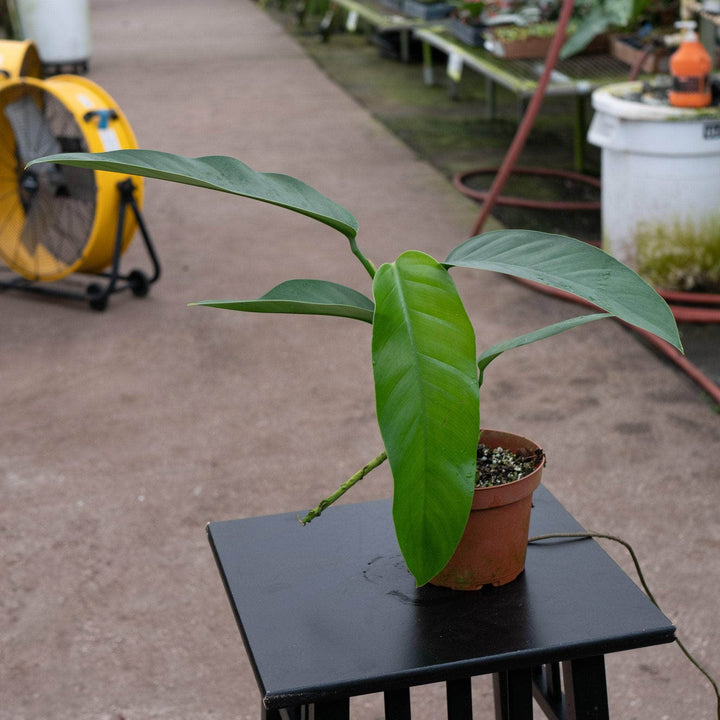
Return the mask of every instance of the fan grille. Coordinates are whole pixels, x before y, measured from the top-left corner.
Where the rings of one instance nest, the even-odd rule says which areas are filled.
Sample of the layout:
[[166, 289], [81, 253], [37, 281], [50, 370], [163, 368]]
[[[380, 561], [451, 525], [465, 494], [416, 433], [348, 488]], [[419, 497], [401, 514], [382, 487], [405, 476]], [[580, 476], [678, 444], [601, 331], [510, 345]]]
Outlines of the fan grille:
[[7, 139], [1, 138], [0, 165], [0, 246], [9, 265], [32, 280], [60, 274], [80, 259], [91, 235], [96, 211], [96, 185], [94, 171], [42, 164], [26, 170], [24, 165], [31, 160], [49, 153], [71, 151], [88, 151], [88, 146], [81, 129], [72, 114], [57, 97], [39, 88], [31, 88], [1, 108], [4, 122], [0, 123], [0, 135], [10, 134]]

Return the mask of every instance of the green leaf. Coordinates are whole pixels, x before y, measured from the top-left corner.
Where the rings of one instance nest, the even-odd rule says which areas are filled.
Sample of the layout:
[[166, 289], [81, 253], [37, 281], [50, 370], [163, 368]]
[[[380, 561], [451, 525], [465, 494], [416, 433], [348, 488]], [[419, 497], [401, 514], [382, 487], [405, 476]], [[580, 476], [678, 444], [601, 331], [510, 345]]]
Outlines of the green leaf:
[[259, 298], [252, 300], [212, 300], [190, 303], [190, 305], [208, 306], [247, 312], [282, 313], [336, 316], [357, 319], [369, 323], [373, 322], [374, 302], [364, 295], [351, 288], [327, 281], [307, 279], [297, 279], [283, 282]]
[[668, 342], [682, 352], [682, 347], [676, 323], [671, 311], [659, 294], [636, 273], [603, 251], [579, 240], [567, 237], [528, 230], [501, 230], [474, 237], [458, 246], [449, 255], [444, 264], [493, 271], [529, 280], [570, 293], [583, 299], [629, 324], [647, 331]]
[[378, 421], [394, 479], [393, 515], [398, 542], [407, 564], [419, 585], [426, 583], [444, 567], [458, 543], [466, 524], [473, 496], [479, 425], [479, 404], [474, 331], [451, 278], [443, 266], [427, 255], [413, 251], [401, 255], [395, 263], [382, 265], [377, 271], [373, 285], [376, 307], [373, 329], [372, 349]]
[[482, 385], [484, 372], [487, 366], [496, 358], [507, 350], [519, 347], [547, 338], [591, 321], [611, 317], [608, 313], [593, 314], [580, 316], [562, 321], [496, 344], [483, 351], [478, 358], [478, 366], [480, 373], [480, 384]]
[[107, 171], [165, 180], [183, 184], [216, 190], [257, 200], [289, 209], [312, 218], [337, 230], [351, 240], [357, 235], [358, 223], [351, 213], [303, 182], [286, 175], [256, 172], [240, 161], [227, 156], [211, 156], [191, 159], [178, 155], [156, 151], [155, 150], [120, 150], [101, 153], [69, 153], [49, 156], [32, 161], [29, 165], [41, 162], [49, 162], [91, 169], [97, 171]]
[[601, 8], [595, 7], [586, 16], [581, 19], [576, 29], [566, 41], [561, 49], [560, 58], [565, 59], [582, 51], [594, 38], [603, 33], [611, 26], [611, 18], [607, 17]]
[[626, 27], [634, 18], [636, 14], [636, 6], [640, 5], [634, 0], [604, 0], [603, 7], [604, 12], [608, 18], [611, 26], [621, 27]]

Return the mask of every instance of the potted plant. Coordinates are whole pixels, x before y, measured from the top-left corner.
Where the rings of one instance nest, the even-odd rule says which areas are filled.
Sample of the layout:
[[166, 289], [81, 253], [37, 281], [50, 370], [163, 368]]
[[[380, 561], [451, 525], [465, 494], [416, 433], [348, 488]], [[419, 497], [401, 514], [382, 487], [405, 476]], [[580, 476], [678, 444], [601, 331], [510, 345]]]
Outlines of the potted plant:
[[[480, 2], [469, 2], [459, 5], [456, 14], [450, 21], [449, 30], [456, 38], [469, 45], [477, 47], [483, 47], [497, 57], [507, 59], [542, 58], [546, 57], [557, 31], [557, 8], [554, 3], [546, 3], [542, 5], [527, 5], [513, 13], [499, 11], [491, 5]], [[585, 52], [598, 52], [604, 50], [606, 43], [596, 41], [586, 42], [583, 48]], [[576, 29], [577, 22], [572, 20], [566, 30], [566, 38], [570, 38]]]
[[[474, 496], [480, 427], [479, 394], [488, 365], [502, 353], [610, 315], [656, 335], [682, 349], [674, 318], [662, 298], [634, 272], [597, 248], [571, 238], [524, 230], [505, 230], [486, 233], [459, 244], [443, 262], [415, 249], [404, 252], [394, 261], [376, 267], [357, 245], [358, 223], [352, 214], [309, 186], [289, 176], [256, 172], [235, 159], [219, 156], [193, 159], [155, 151], [123, 150], [98, 154], [76, 153], [52, 156], [34, 162], [52, 162], [156, 178], [217, 190], [284, 207], [332, 227], [347, 239], [351, 251], [369, 274], [371, 295], [322, 279], [291, 279], [252, 300], [206, 301], [199, 304], [250, 312], [316, 314], [349, 318], [369, 324], [377, 417], [385, 448], [308, 516], [309, 520], [387, 458], [393, 475], [393, 518], [401, 551], [419, 586], [433, 580], [449, 562], [465, 530]], [[456, 267], [490, 270], [544, 284], [574, 294], [602, 310], [563, 321], [505, 341], [476, 354], [474, 330], [450, 273]]]
[[485, 38], [486, 24], [482, 17], [485, 10], [485, 2], [482, 0], [467, 0], [469, 1], [459, 3], [454, 16], [450, 18], [449, 25], [449, 29], [453, 36], [465, 43], [471, 46], [480, 47], [484, 45]]
[[[544, 58], [547, 54], [553, 39], [557, 32], [557, 21], [544, 20], [524, 26], [510, 25], [504, 25], [489, 30], [486, 36], [485, 47], [496, 56], [509, 59], [532, 58]], [[570, 37], [574, 29], [574, 23], [569, 24], [566, 36]]]

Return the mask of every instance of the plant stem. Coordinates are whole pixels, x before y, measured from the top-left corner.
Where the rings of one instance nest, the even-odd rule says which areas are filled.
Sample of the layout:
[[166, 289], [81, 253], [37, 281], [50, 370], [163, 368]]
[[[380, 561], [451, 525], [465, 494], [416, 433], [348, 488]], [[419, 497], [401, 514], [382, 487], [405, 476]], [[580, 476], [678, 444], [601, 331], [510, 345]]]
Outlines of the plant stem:
[[376, 271], [375, 267], [369, 259], [365, 257], [358, 247], [356, 242], [354, 238], [349, 240], [351, 249], [353, 253], [361, 262], [368, 272], [371, 278], [374, 278]]
[[309, 512], [304, 518], [300, 519], [301, 524], [305, 525], [317, 517], [328, 507], [332, 504], [354, 485], [362, 479], [370, 472], [384, 462], [387, 458], [387, 454], [384, 450], [383, 452], [344, 482], [333, 494], [319, 503], [317, 507]]

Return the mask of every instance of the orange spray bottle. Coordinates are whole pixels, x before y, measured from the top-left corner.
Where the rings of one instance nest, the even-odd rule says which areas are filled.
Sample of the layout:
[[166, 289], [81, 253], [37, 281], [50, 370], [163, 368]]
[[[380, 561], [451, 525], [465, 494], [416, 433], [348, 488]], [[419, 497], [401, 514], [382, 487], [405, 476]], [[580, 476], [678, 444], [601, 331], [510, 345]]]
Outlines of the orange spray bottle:
[[681, 107], [704, 107], [709, 105], [711, 101], [711, 92], [710, 75], [712, 63], [708, 53], [700, 42], [695, 31], [695, 21], [676, 22], [676, 26], [685, 32], [680, 46], [671, 57], [669, 64], [673, 82], [671, 91], [668, 96], [671, 105]]

